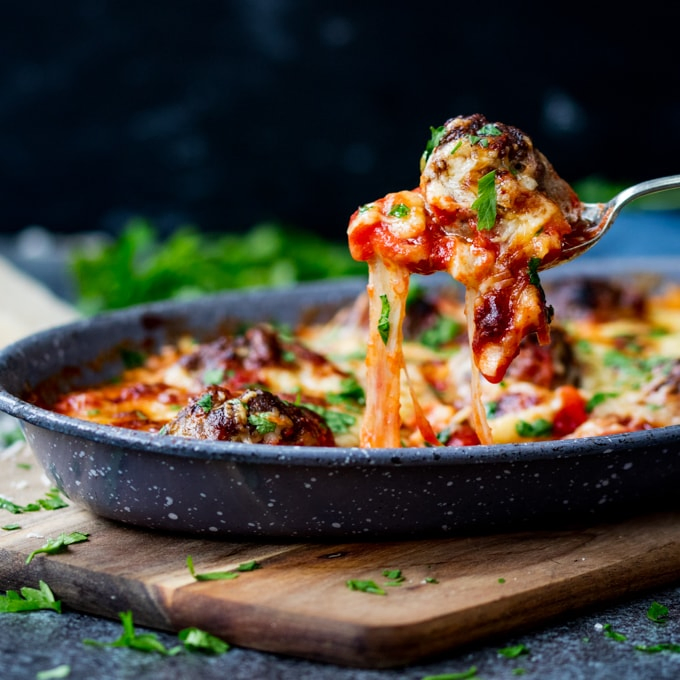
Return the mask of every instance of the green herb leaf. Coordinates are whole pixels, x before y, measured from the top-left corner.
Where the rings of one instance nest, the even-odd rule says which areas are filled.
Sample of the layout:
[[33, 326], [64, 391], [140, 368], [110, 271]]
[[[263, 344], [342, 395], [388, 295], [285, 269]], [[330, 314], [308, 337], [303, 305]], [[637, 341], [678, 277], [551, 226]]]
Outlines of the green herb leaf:
[[387, 344], [389, 338], [390, 328], [389, 313], [390, 315], [390, 303], [386, 294], [380, 295], [381, 305], [381, 312], [378, 323], [378, 332], [384, 344]]
[[346, 585], [350, 590], [363, 592], [378, 595], [387, 595], [386, 591], [375, 583], [373, 580], [365, 580], [351, 579], [346, 581]]
[[107, 309], [123, 308], [138, 303], [175, 298], [188, 298], [223, 290], [259, 286], [277, 287], [295, 282], [365, 274], [365, 263], [354, 261], [346, 245], [287, 225], [272, 223], [257, 224], [244, 233], [226, 233], [222, 236], [203, 232], [194, 226], [180, 227], [167, 238], [160, 238], [158, 231], [147, 219], [134, 219], [126, 224], [120, 236], [114, 241], [95, 248], [79, 249], [72, 252], [69, 267], [74, 279], [78, 306], [87, 315]]
[[210, 412], [212, 408], [213, 404], [213, 399], [211, 393], [205, 393], [198, 399], [196, 403], [206, 414]]
[[169, 649], [165, 647], [156, 634], [152, 633], [148, 633], [136, 634], [133, 621], [133, 615], [131, 611], [127, 611], [119, 614], [123, 627], [123, 633], [114, 641], [105, 643], [91, 639], [84, 639], [82, 643], [99, 647], [125, 647], [145, 652], [152, 652], [164, 655], [174, 656], [182, 651], [183, 647], [179, 646], [173, 647]]
[[341, 380], [341, 391], [336, 393], [329, 393], [327, 396], [327, 401], [332, 404], [345, 403], [349, 402], [354, 404], [365, 405], [365, 393], [364, 389], [355, 377], [348, 377]]
[[478, 678], [476, 666], [471, 666], [468, 670], [460, 672], [448, 673], [424, 676], [421, 680], [475, 680]]
[[406, 204], [400, 203], [392, 207], [388, 214], [395, 217], [402, 218], [407, 217], [410, 213], [410, 209]]
[[237, 578], [239, 574], [236, 572], [244, 572], [253, 571], [260, 568], [260, 565], [254, 560], [240, 564], [235, 571], [221, 571], [202, 573], [196, 573], [192, 556], [188, 554], [186, 561], [189, 570], [192, 576], [198, 581], [229, 580]]
[[223, 381], [225, 372], [222, 368], [213, 368], [205, 371], [203, 375], [203, 383], [206, 385], [219, 385]]
[[179, 631], [178, 636], [183, 643], [186, 649], [191, 652], [199, 652], [211, 654], [222, 654], [228, 651], [230, 648], [229, 644], [219, 638], [208, 633], [196, 627], [190, 627]]
[[58, 680], [69, 677], [72, 668], [67, 664], [62, 664], [51, 669], [40, 671], [36, 674], [36, 680]]
[[593, 395], [586, 403], [585, 408], [588, 413], [592, 412], [595, 407], [604, 402], [610, 398], [618, 397], [618, 393], [614, 392], [598, 392]]
[[490, 123], [481, 127], [478, 131], [478, 135], [495, 136], [500, 136], [502, 133], [500, 129], [498, 128], [496, 124]]
[[542, 261], [539, 257], [533, 257], [529, 259], [528, 266], [529, 279], [530, 283], [538, 288], [542, 288], [538, 272], [540, 265]]
[[471, 208], [477, 211], [478, 219], [477, 229], [482, 230], [491, 230], [495, 224], [497, 205], [496, 206], [495, 170], [494, 170], [481, 177], [478, 183], [478, 195], [476, 200], [472, 203]]
[[79, 532], [73, 532], [69, 534], [62, 533], [55, 539], [49, 539], [45, 545], [29, 554], [25, 562], [28, 565], [36, 555], [42, 553], [53, 555], [64, 551], [70, 545], [88, 540], [88, 534]]
[[540, 418], [535, 421], [529, 422], [522, 420], [518, 421], [515, 426], [516, 431], [521, 437], [532, 438], [546, 436], [550, 435], [552, 431], [552, 423], [543, 418]]
[[622, 642], [626, 640], [626, 636], [622, 634], [617, 632], [612, 628], [611, 624], [605, 624], [603, 627], [604, 635], [609, 638], [618, 642]]
[[248, 423], [255, 428], [258, 434], [262, 435], [276, 431], [277, 427], [277, 423], [272, 418], [272, 413], [263, 412], [261, 413], [252, 413], [248, 415]]
[[44, 581], [39, 580], [39, 589], [27, 587], [21, 588], [19, 593], [9, 589], [5, 595], [0, 595], [0, 612], [13, 612], [32, 611], [44, 609], [53, 610], [61, 614], [61, 602], [56, 600], [50, 588]]
[[676, 643], [660, 643], [648, 646], [646, 645], [634, 645], [636, 650], [648, 653], [657, 653], [665, 651], [676, 653], [680, 653], [680, 644]]
[[669, 614], [669, 610], [666, 606], [654, 601], [650, 606], [647, 611], [647, 618], [652, 621], [656, 623], [663, 624], [667, 623]]
[[11, 531], [20, 529], [22, 527], [18, 524], [15, 523], [11, 524], [7, 524], [3, 526], [2, 527], [3, 530], [7, 531]]
[[513, 659], [523, 655], [529, 654], [528, 648], [523, 644], [519, 644], [511, 646], [505, 647], [498, 650], [498, 654], [507, 658]]
[[340, 434], [348, 432], [355, 424], [357, 419], [352, 414], [325, 408], [321, 405], [310, 403], [304, 404], [305, 408], [315, 412], [323, 418], [333, 433]]
[[126, 369], [133, 369], [143, 366], [146, 360], [146, 355], [140, 351], [123, 348], [120, 352], [123, 363]]
[[423, 161], [427, 161], [434, 150], [439, 144], [446, 131], [445, 126], [441, 126], [437, 127], [430, 127], [431, 136], [426, 145], [426, 147], [422, 157]]
[[450, 342], [460, 333], [462, 328], [459, 322], [449, 317], [439, 315], [436, 320], [434, 325], [423, 332], [420, 337], [420, 342], [424, 345], [433, 349], [438, 349]]

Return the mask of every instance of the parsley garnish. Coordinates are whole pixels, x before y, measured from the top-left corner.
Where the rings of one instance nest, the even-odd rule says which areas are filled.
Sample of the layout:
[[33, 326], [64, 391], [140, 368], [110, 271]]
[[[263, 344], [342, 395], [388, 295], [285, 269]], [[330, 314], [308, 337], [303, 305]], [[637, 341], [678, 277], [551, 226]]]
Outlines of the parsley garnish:
[[188, 554], [186, 563], [191, 575], [198, 581], [229, 580], [237, 578], [240, 572], [246, 572], [253, 571], [260, 568], [260, 564], [254, 560], [239, 564], [235, 570], [210, 572], [204, 573], [196, 573], [192, 556]]
[[45, 498], [41, 498], [32, 503], [22, 506], [0, 496], [0, 508], [8, 511], [14, 514], [19, 514], [27, 512], [34, 512], [42, 509], [47, 510], [55, 510], [69, 506], [61, 497], [58, 489], [54, 488], [47, 492]]
[[517, 433], [522, 437], [529, 438], [547, 436], [552, 432], [552, 423], [543, 418], [539, 418], [532, 422], [521, 420], [516, 423], [515, 428]]
[[607, 399], [617, 397], [619, 393], [611, 392], [598, 392], [593, 395], [587, 402], [585, 406], [586, 411], [589, 413], [597, 406], [602, 403], [606, 401]]
[[152, 633], [148, 633], [136, 634], [133, 621], [133, 615], [131, 611], [127, 611], [119, 614], [123, 627], [123, 632], [115, 641], [104, 643], [91, 639], [84, 639], [82, 643], [100, 647], [125, 647], [146, 652], [155, 652], [160, 654], [173, 656], [182, 651], [182, 647], [178, 645], [169, 649], [165, 647], [156, 634]]
[[541, 284], [538, 272], [539, 267], [541, 263], [541, 259], [537, 257], [533, 257], [529, 259], [528, 266], [529, 282], [538, 288], [541, 288]]
[[350, 590], [363, 592], [378, 595], [386, 595], [386, 591], [375, 583], [373, 580], [367, 580], [351, 579], [346, 581], [346, 585]]
[[410, 209], [406, 204], [400, 203], [392, 207], [388, 214], [399, 218], [403, 218], [409, 215]]
[[342, 379], [341, 384], [341, 391], [336, 393], [331, 393], [326, 396], [329, 403], [354, 402], [361, 405], [365, 404], [365, 393], [364, 389], [354, 376]]
[[44, 581], [39, 580], [39, 589], [27, 587], [21, 588], [19, 592], [11, 590], [7, 591], [6, 595], [0, 595], [0, 611], [5, 613], [10, 612], [33, 611], [43, 609], [49, 609], [61, 613], [61, 602], [56, 600], [50, 588]]
[[212, 654], [221, 654], [226, 652], [230, 649], [230, 645], [221, 639], [195, 627], [190, 627], [179, 631], [178, 636], [183, 643], [185, 648], [191, 652], [200, 652]]
[[205, 393], [198, 399], [196, 403], [206, 414], [210, 412], [212, 408], [213, 403], [213, 399], [211, 393]]
[[468, 670], [460, 672], [448, 673], [433, 675], [429, 675], [420, 679], [423, 680], [474, 680], [478, 678], [476, 666], [471, 666]]
[[276, 431], [277, 425], [275, 421], [271, 419], [273, 414], [269, 412], [265, 412], [263, 413], [253, 413], [248, 415], [248, 423], [255, 428], [256, 432], [262, 435]]
[[420, 342], [424, 345], [433, 349], [437, 349], [446, 344], [455, 338], [461, 330], [461, 325], [455, 320], [450, 317], [438, 316], [433, 326], [424, 331], [420, 337]]
[[305, 407], [321, 416], [325, 420], [327, 425], [334, 433], [338, 434], [347, 432], [356, 422], [356, 418], [351, 414], [328, 409], [316, 404], [309, 403], [304, 405]]
[[450, 153], [450, 155], [454, 155], [456, 151], [460, 148], [463, 142], [461, 141], [463, 140], [459, 140], [453, 148]]
[[426, 147], [422, 157], [422, 161], [427, 161], [434, 150], [440, 143], [442, 138], [446, 131], [445, 126], [440, 126], [438, 127], [430, 127], [431, 136], [426, 145]]
[[69, 534], [62, 533], [55, 539], [48, 539], [47, 543], [42, 547], [31, 552], [24, 563], [29, 564], [36, 555], [42, 553], [51, 555], [62, 552], [70, 545], [88, 540], [88, 534], [80, 532], [73, 532]]
[[222, 368], [213, 368], [205, 371], [203, 375], [203, 383], [206, 385], [219, 385], [224, 378], [225, 373]]
[[494, 170], [481, 177], [478, 183], [478, 195], [476, 200], [472, 203], [471, 208], [477, 211], [478, 217], [477, 229], [487, 231], [493, 228], [496, 218], [496, 200], [495, 177], [496, 173]]
[[390, 307], [390, 303], [386, 294], [380, 295], [381, 305], [381, 312], [377, 327], [381, 338], [385, 344], [387, 344], [390, 331], [390, 323], [389, 319]]
[[479, 135], [496, 136], [500, 136], [502, 133], [498, 127], [494, 123], [490, 123], [481, 127], [478, 131]]
[[604, 634], [605, 636], [613, 640], [618, 642], [622, 642], [626, 640], [626, 636], [622, 634], [617, 632], [612, 628], [611, 624], [606, 624], [603, 626]]
[[50, 669], [39, 671], [36, 675], [36, 680], [60, 680], [69, 676], [71, 671], [70, 665], [66, 664], [62, 664]]
[[143, 366], [146, 359], [146, 355], [139, 351], [122, 348], [120, 352], [123, 363], [126, 369], [131, 369]]
[[528, 648], [523, 644], [518, 644], [511, 646], [505, 647], [498, 650], [499, 655], [512, 659], [519, 657], [520, 655], [524, 655], [529, 653]]
[[654, 601], [647, 610], [646, 614], [648, 619], [656, 623], [663, 624], [667, 623], [669, 612], [668, 608], [666, 606]]

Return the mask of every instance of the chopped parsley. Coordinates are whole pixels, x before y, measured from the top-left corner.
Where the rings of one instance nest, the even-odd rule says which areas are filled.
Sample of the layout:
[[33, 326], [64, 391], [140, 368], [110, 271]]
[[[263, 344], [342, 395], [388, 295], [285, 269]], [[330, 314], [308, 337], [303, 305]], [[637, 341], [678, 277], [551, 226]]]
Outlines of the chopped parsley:
[[515, 426], [516, 431], [521, 437], [530, 438], [541, 437], [550, 435], [552, 431], [552, 423], [544, 418], [539, 418], [532, 422], [521, 420], [518, 421]]
[[510, 646], [502, 648], [498, 650], [498, 654], [507, 658], [513, 659], [523, 655], [529, 654], [529, 651], [525, 644], [519, 644]]
[[240, 564], [235, 570], [210, 572], [204, 573], [196, 573], [192, 556], [188, 554], [186, 561], [187, 566], [191, 574], [195, 580], [200, 581], [230, 580], [238, 577], [239, 573], [244, 572], [253, 571], [260, 568], [260, 564], [254, 560]]
[[82, 542], [87, 541], [89, 534], [80, 532], [73, 532], [68, 534], [62, 533], [55, 539], [48, 539], [47, 543], [40, 548], [35, 550], [29, 554], [25, 562], [28, 565], [36, 555], [42, 553], [51, 555], [63, 552], [70, 545]]
[[365, 405], [365, 393], [364, 389], [355, 377], [351, 376], [341, 380], [341, 391], [334, 393], [328, 393], [327, 398], [328, 402], [332, 404], [351, 402], [361, 405]]
[[225, 373], [224, 369], [220, 368], [213, 368], [205, 371], [203, 375], [203, 383], [206, 385], [219, 385], [223, 381]]
[[267, 434], [276, 431], [277, 427], [277, 423], [272, 418], [273, 414], [269, 411], [264, 413], [253, 413], [248, 415], [248, 423], [255, 428], [256, 432], [261, 435]]
[[144, 365], [147, 356], [142, 352], [123, 348], [120, 351], [122, 361], [126, 369], [138, 368]]
[[627, 637], [624, 635], [614, 630], [611, 624], [605, 624], [603, 627], [604, 635], [609, 638], [615, 641], [620, 642], [626, 641]]
[[210, 412], [212, 408], [213, 404], [213, 399], [211, 393], [205, 393], [198, 399], [196, 403], [206, 414]]
[[39, 580], [39, 589], [27, 587], [21, 588], [19, 592], [11, 590], [7, 591], [6, 595], [0, 595], [0, 612], [6, 613], [11, 612], [33, 611], [47, 609], [61, 613], [61, 602], [55, 599], [54, 595], [49, 587], [44, 581]]
[[71, 670], [70, 664], [62, 664], [49, 669], [39, 671], [36, 675], [36, 680], [58, 680], [69, 677]]
[[390, 328], [389, 313], [390, 315], [390, 303], [386, 294], [380, 295], [381, 305], [381, 312], [377, 328], [380, 336], [384, 344], [387, 344], [389, 338]]
[[308, 403], [303, 405], [318, 414], [323, 418], [330, 429], [336, 434], [347, 433], [356, 422], [356, 417], [348, 413], [328, 409], [316, 404]]
[[424, 345], [433, 349], [437, 349], [453, 340], [460, 332], [462, 327], [460, 323], [450, 317], [438, 315], [434, 325], [423, 332], [420, 337], [420, 342]]
[[585, 408], [588, 413], [592, 412], [595, 407], [604, 402], [608, 399], [617, 397], [619, 393], [613, 392], [597, 392], [586, 402]]
[[479, 677], [477, 667], [472, 665], [470, 668], [465, 671], [440, 674], [424, 676], [421, 680], [475, 680]]
[[495, 178], [496, 174], [495, 170], [492, 171], [481, 177], [478, 183], [478, 196], [471, 206], [472, 209], [477, 211], [478, 219], [477, 229], [486, 231], [491, 230], [495, 224], [497, 207], [496, 200]]
[[378, 595], [387, 595], [386, 591], [372, 580], [350, 579], [346, 581], [346, 585], [350, 590], [363, 592]]
[[430, 127], [431, 136], [426, 145], [425, 151], [423, 153], [421, 163], [423, 163], [427, 161], [434, 150], [440, 143], [446, 131], [446, 127], [443, 125], [438, 127]]
[[69, 506], [61, 496], [59, 489], [53, 488], [47, 492], [44, 498], [40, 498], [34, 502], [28, 504], [24, 506], [19, 505], [1, 496], [0, 497], [0, 508], [8, 511], [14, 514], [20, 514], [28, 512], [33, 512], [43, 510], [55, 510]]
[[144, 633], [138, 634], [135, 630], [133, 619], [133, 615], [131, 611], [127, 611], [119, 614], [123, 627], [123, 632], [116, 640], [106, 643], [91, 639], [84, 639], [83, 644], [101, 647], [125, 647], [145, 652], [153, 652], [165, 655], [174, 656], [182, 651], [182, 646], [180, 645], [167, 649], [155, 633]]
[[392, 207], [388, 214], [395, 217], [402, 218], [407, 217], [410, 213], [410, 209], [406, 204], [400, 203]]
[[221, 639], [195, 627], [190, 627], [179, 631], [178, 636], [188, 651], [195, 652], [200, 652], [210, 654], [221, 654], [226, 652], [230, 649], [230, 645]]
[[669, 612], [668, 607], [659, 603], [655, 601], [653, 601], [646, 613], [648, 619], [656, 623], [663, 624], [667, 623]]

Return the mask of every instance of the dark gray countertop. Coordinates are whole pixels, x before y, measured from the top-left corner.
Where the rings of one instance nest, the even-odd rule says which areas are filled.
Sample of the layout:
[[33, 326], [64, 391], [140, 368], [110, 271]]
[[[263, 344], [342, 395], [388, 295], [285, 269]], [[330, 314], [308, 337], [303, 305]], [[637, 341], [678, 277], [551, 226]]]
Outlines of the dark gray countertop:
[[[45, 611], [0, 615], [0, 680], [33, 680], [38, 673], [63, 665], [70, 666], [69, 678], [74, 680], [100, 678], [109, 680], [187, 678], [244, 680], [290, 678], [298, 680], [421, 680], [425, 677], [460, 673], [476, 666], [479, 680], [507, 679], [515, 677], [538, 678], [542, 680], [638, 680], [648, 678], [656, 680], [675, 680], [680, 677], [680, 654], [668, 650], [652, 653], [640, 651], [635, 646], [680, 643], [680, 577], [679, 573], [677, 583], [668, 587], [645, 593], [528, 631], [455, 652], [434, 661], [391, 670], [351, 669], [299, 659], [235, 648], [220, 656], [209, 656], [193, 653], [170, 657], [123, 648], [98, 648], [82, 644], [86, 638], [108, 641], [116, 639], [122, 631], [121, 623], [70, 611], [60, 614]], [[644, 257], [654, 255], [672, 256], [680, 254], [680, 214], [670, 213], [622, 216], [616, 228], [587, 256], [596, 264], [596, 257], [629, 256]], [[645, 613], [654, 600], [669, 608], [668, 623], [661, 624], [650, 621]], [[516, 659], [508, 659], [498, 653], [500, 648], [521, 643], [526, 646], [528, 653]], [[168, 648], [178, 643], [175, 635], [154, 631]], [[611, 630], [626, 637], [622, 640], [612, 639]], [[40, 270], [35, 262], [29, 271]]]

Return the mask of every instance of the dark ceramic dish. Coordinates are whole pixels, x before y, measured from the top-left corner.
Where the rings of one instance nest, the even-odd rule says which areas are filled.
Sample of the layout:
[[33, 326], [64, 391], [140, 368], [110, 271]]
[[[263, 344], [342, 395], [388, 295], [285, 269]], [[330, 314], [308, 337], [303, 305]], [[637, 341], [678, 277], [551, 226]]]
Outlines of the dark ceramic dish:
[[[389, 449], [269, 447], [165, 437], [86, 423], [44, 410], [25, 401], [26, 394], [48, 379], [59, 389], [89, 385], [114, 376], [123, 368], [120, 349], [152, 349], [188, 331], [203, 340], [231, 322], [274, 320], [293, 323], [311, 309], [332, 309], [355, 298], [365, 281], [335, 281], [276, 290], [227, 293], [186, 302], [170, 302], [132, 308], [63, 326], [25, 338], [0, 352], [0, 409], [20, 420], [30, 446], [50, 478], [71, 500], [102, 516], [141, 527], [210, 536], [317, 538], [336, 537], [413, 537], [525, 527], [563, 525], [677, 505], [680, 482], [680, 426], [613, 436], [542, 443], [451, 448]], [[543, 274], [547, 278], [584, 273], [623, 274], [636, 268], [679, 278], [678, 260], [645, 262], [592, 262], [579, 267], [577, 262]]]

